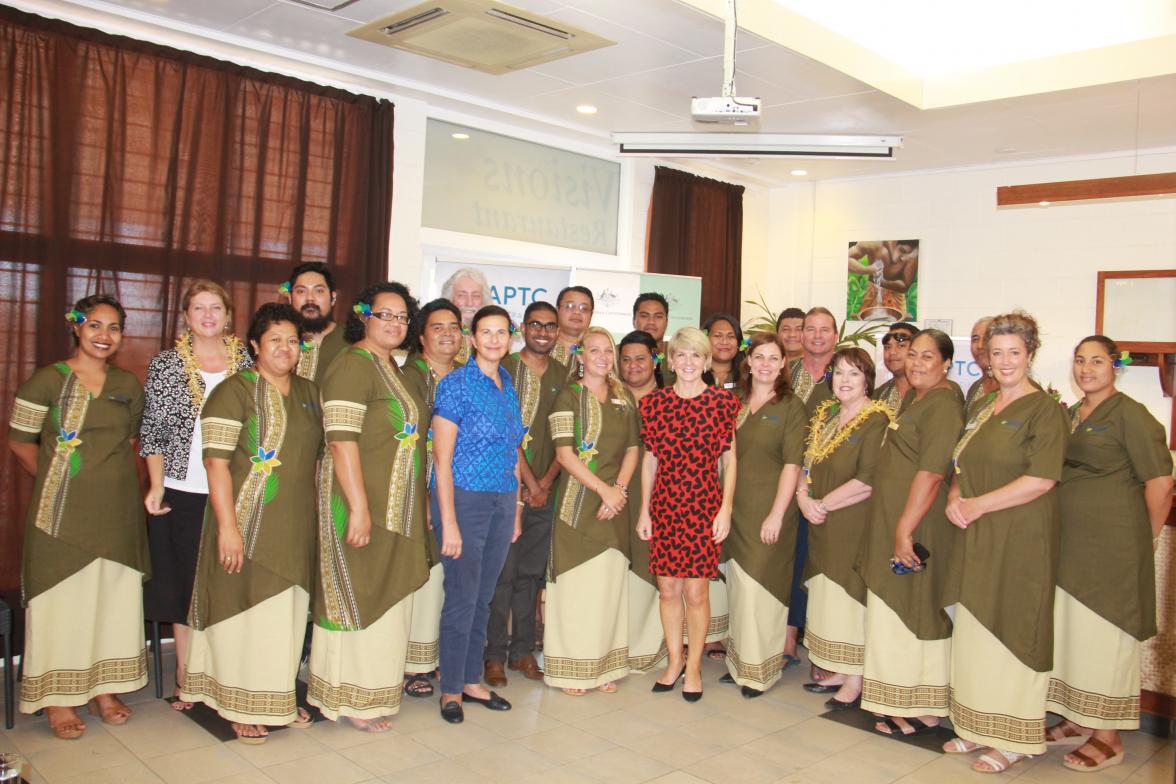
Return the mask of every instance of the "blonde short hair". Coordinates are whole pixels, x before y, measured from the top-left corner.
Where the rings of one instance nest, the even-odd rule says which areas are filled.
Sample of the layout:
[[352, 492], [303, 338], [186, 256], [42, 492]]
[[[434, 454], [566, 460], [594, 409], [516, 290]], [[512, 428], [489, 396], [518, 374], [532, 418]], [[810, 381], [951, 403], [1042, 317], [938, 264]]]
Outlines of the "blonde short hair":
[[672, 365], [674, 355], [679, 351], [692, 350], [702, 356], [709, 369], [712, 353], [710, 341], [705, 332], [695, 327], [688, 327], [678, 329], [667, 345], [667, 356]]
[[211, 293], [220, 298], [225, 309], [226, 317], [226, 323], [231, 331], [233, 322], [233, 307], [231, 297], [224, 287], [210, 279], [197, 279], [190, 284], [183, 294], [181, 300], [181, 312], [186, 313], [196, 295], [203, 293]]

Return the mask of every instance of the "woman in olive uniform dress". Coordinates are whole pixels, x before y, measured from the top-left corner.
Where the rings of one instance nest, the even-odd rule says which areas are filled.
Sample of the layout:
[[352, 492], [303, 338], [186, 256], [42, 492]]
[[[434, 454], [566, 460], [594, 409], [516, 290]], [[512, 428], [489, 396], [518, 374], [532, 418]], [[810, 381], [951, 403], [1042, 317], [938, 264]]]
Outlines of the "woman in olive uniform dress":
[[1093, 729], [1084, 745], [1064, 757], [1065, 767], [1088, 772], [1121, 763], [1125, 757], [1119, 731], [1139, 728], [1140, 643], [1156, 634], [1154, 544], [1170, 511], [1173, 465], [1162, 425], [1139, 403], [1116, 390], [1115, 377], [1130, 357], [1122, 357], [1113, 341], [1101, 335], [1086, 338], [1074, 349], [1073, 379], [1086, 396], [1070, 409], [1071, 432], [1059, 492], [1063, 523], [1054, 615], [1054, 664], [1046, 707], [1067, 720], [1046, 732], [1052, 742], [1080, 742]]
[[574, 358], [579, 381], [573, 381], [558, 395], [549, 418], [551, 435], [562, 470], [555, 494], [555, 513], [545, 607], [544, 648], [544, 682], [576, 697], [594, 687], [608, 693], [616, 691], [616, 680], [628, 674], [628, 548], [631, 514], [627, 499], [629, 485], [637, 467], [639, 432], [636, 406], [615, 374], [616, 354], [610, 333], [601, 327], [589, 327]]
[[[963, 536], [944, 517], [952, 455], [963, 425], [962, 405], [946, 375], [955, 353], [950, 337], [938, 330], [925, 330], [916, 334], [909, 347], [905, 372], [912, 385], [885, 440], [876, 477], [874, 499], [859, 568], [868, 592], [865, 599], [865, 652], [862, 708], [885, 718], [874, 729], [895, 736], [930, 732], [948, 712], [952, 621], [944, 610], [956, 600], [950, 597], [947, 581], [958, 568], [955, 557]], [[916, 541], [933, 555], [922, 564], [913, 552]], [[897, 574], [891, 569], [895, 561], [917, 571]]]
[[869, 399], [873, 391], [874, 366], [868, 354], [860, 348], [846, 348], [835, 353], [830, 363], [832, 371], [828, 384], [836, 399], [821, 403], [811, 418], [803, 461], [805, 480], [797, 494], [801, 512], [811, 525], [809, 551], [805, 567], [809, 597], [805, 623], [805, 642], [813, 665], [833, 674], [803, 687], [813, 693], [834, 693], [825, 705], [833, 711], [857, 706], [861, 690], [862, 647], [864, 640], [863, 586], [852, 569], [870, 509], [882, 443], [891, 414], [886, 402]]
[[[449, 372], [464, 364], [458, 358], [460, 347], [464, 345], [461, 324], [461, 310], [447, 299], [436, 299], [422, 306], [418, 317], [422, 326], [418, 340], [419, 353], [410, 354], [404, 365], [404, 379], [424, 405], [420, 421], [430, 422], [437, 385]], [[444, 598], [443, 577], [439, 547], [434, 536], [427, 536], [429, 578], [425, 585], [414, 593], [410, 636], [405, 665], [405, 691], [412, 697], [428, 697], [435, 693], [427, 675], [436, 671], [439, 661], [440, 613]], [[431, 432], [430, 428], [425, 435], [426, 482], [431, 483], [433, 467], [432, 463]]]
[[10, 422], [9, 447], [22, 467], [36, 477], [27, 513], [22, 564], [22, 594], [27, 606], [20, 711], [30, 714], [45, 709], [53, 733], [61, 739], [77, 739], [86, 728], [74, 708], [88, 702], [91, 713], [99, 713], [105, 724], [124, 724], [133, 712], [116, 695], [141, 689], [147, 681], [141, 584], [149, 570], [148, 548], [132, 442], [137, 435], [144, 406], [143, 387], [134, 375], [108, 364], [121, 345], [126, 318], [124, 308], [111, 296], [95, 295], [80, 299], [66, 315], [77, 349], [71, 359], [38, 369], [17, 391]]
[[977, 772], [999, 772], [1046, 749], [1045, 717], [1048, 682], [1053, 663], [1053, 601], [1056, 582], [1060, 513], [1055, 485], [1060, 479], [1069, 430], [1061, 406], [1030, 381], [1028, 370], [1039, 344], [1037, 323], [1027, 314], [1016, 312], [996, 317], [987, 329], [986, 344], [992, 371], [999, 385], [997, 392], [967, 423], [954, 455], [956, 472], [946, 508], [949, 521], [965, 530], [952, 642], [950, 717], [958, 737], [945, 745], [946, 752], [965, 753], [985, 745], [992, 748], [972, 764]]
[[727, 648], [727, 680], [739, 685], [745, 697], [758, 697], [781, 677], [782, 652], [787, 636], [788, 605], [799, 516], [794, 497], [800, 473], [807, 419], [803, 403], [792, 394], [785, 366], [784, 350], [775, 333], [763, 332], [752, 337], [747, 353], [749, 373], [740, 388], [742, 407], [737, 423], [737, 459], [744, 469], [737, 474], [731, 530], [723, 548], [730, 619], [730, 635]]
[[309, 726], [309, 714], [297, 707], [295, 692], [314, 571], [316, 536], [314, 475], [322, 444], [321, 414], [316, 385], [296, 375], [302, 332], [302, 319], [290, 305], [268, 302], [254, 314], [247, 336], [255, 367], [233, 375], [213, 389], [201, 413], [204, 460], [210, 489], [190, 614], [191, 636], [181, 694], [182, 701], [203, 702], [230, 722], [242, 743], [259, 744], [267, 738], [266, 725]]
[[[641, 539], [637, 534], [636, 526], [640, 503], [630, 503], [631, 523], [629, 533], [630, 558], [629, 583], [629, 666], [631, 672], [648, 672], [663, 662], [668, 654], [660, 621], [659, 596], [656, 579], [649, 571], [649, 542]], [[619, 367], [621, 377], [628, 391], [638, 405], [643, 397], [660, 388], [655, 370], [663, 358], [659, 358], [657, 341], [646, 331], [633, 331], [624, 337], [619, 344]], [[630, 496], [636, 501], [642, 497], [641, 470], [636, 470], [629, 486]], [[644, 457], [644, 447], [639, 443], [639, 466]]]
[[429, 577], [426, 521], [425, 438], [427, 408], [391, 357], [393, 349], [413, 343], [417, 312], [416, 302], [403, 284], [388, 282], [373, 285], [359, 293], [346, 324], [346, 337], [352, 345], [334, 360], [323, 381], [322, 395], [327, 451], [319, 473], [319, 584], [314, 603], [314, 636], [311, 649], [308, 700], [333, 721], [345, 715], [356, 728], [374, 732], [391, 729], [387, 717], [399, 710], [415, 593]]

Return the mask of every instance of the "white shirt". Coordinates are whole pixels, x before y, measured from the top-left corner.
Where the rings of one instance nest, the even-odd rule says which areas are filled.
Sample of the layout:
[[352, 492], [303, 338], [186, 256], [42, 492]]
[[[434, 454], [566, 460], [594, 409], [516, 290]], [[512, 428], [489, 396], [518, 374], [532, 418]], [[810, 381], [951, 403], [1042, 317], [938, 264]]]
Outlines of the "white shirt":
[[[202, 461], [202, 433], [199, 419], [198, 418], [192, 436], [185, 480], [179, 480], [165, 475], [164, 482], [164, 487], [195, 494], [208, 494], [207, 474]], [[210, 396], [215, 387], [227, 377], [227, 371], [215, 373], [198, 370], [205, 386], [205, 401]]]

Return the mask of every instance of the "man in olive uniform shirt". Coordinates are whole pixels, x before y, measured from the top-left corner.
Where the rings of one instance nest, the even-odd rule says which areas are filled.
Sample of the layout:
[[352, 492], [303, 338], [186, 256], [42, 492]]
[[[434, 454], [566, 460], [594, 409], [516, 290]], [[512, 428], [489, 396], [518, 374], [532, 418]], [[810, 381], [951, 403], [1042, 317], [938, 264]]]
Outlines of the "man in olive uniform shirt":
[[507, 682], [504, 664], [533, 680], [542, 680], [543, 674], [535, 658], [537, 597], [545, 576], [550, 548], [554, 495], [552, 491], [559, 469], [548, 427], [548, 416], [557, 397], [567, 380], [567, 368], [550, 358], [559, 329], [558, 313], [550, 303], [535, 300], [525, 311], [522, 330], [524, 345], [521, 351], [510, 355], [502, 363], [513, 381], [520, 404], [524, 433], [521, 449], [524, 459], [520, 464], [525, 506], [522, 533], [510, 548], [490, 606], [484, 672], [485, 681], [492, 686], [504, 686]]
[[883, 352], [883, 363], [893, 376], [883, 384], [877, 386], [872, 398], [886, 402], [896, 414], [903, 399], [911, 386], [905, 375], [905, 365], [911, 342], [918, 331], [916, 327], [906, 322], [897, 322], [891, 324], [886, 335], [882, 338]]
[[333, 360], [347, 345], [344, 339], [344, 329], [335, 322], [334, 315], [337, 294], [332, 274], [328, 266], [320, 262], [307, 262], [294, 267], [287, 282], [290, 303], [304, 320], [304, 345], [296, 371], [297, 375], [319, 384], [327, 368]]

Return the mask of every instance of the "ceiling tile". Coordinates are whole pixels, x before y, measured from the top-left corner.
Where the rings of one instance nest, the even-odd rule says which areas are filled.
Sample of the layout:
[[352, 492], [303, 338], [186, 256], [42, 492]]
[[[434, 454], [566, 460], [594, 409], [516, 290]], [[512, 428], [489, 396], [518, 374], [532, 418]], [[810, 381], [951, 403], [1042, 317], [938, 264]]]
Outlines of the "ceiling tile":
[[108, 5], [128, 8], [178, 21], [196, 25], [223, 29], [274, 4], [276, 0], [202, 0], [195, 2], [188, 0], [118, 0]]

